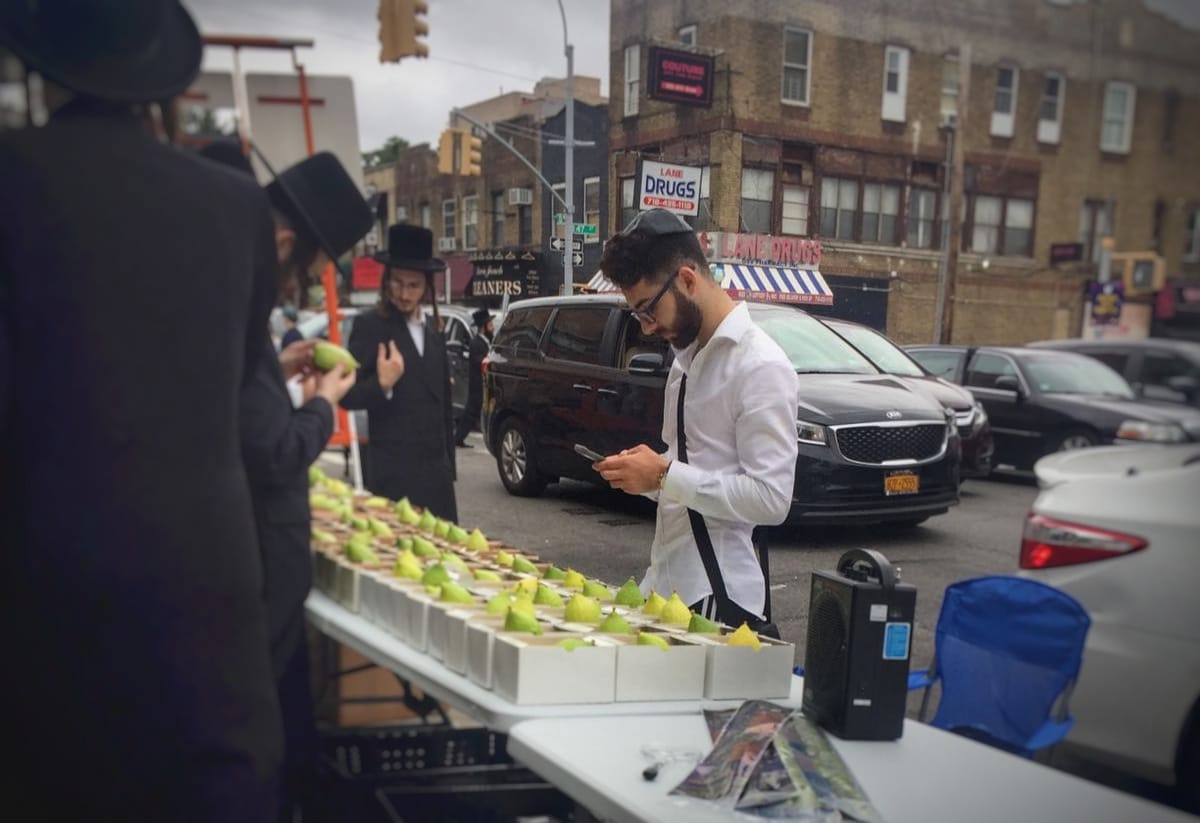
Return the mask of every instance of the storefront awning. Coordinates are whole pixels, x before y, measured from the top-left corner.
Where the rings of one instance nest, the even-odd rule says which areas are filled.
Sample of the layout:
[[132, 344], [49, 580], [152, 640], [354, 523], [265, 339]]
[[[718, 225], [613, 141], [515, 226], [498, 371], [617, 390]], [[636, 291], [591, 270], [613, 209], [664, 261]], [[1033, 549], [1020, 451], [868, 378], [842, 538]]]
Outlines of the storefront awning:
[[593, 277], [588, 282], [585, 288], [587, 291], [595, 293], [606, 293], [617, 292], [620, 290], [604, 275], [603, 271], [597, 271]]
[[833, 303], [833, 292], [819, 272], [814, 269], [800, 269], [727, 263], [719, 266], [722, 286], [736, 298], [777, 302], [829, 305]]

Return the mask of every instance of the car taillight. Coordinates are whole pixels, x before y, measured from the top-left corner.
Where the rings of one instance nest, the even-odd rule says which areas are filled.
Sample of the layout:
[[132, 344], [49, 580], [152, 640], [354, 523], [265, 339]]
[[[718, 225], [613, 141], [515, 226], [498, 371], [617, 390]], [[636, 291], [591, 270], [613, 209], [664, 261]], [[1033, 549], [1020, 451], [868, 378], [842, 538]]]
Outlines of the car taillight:
[[1149, 544], [1144, 538], [1090, 526], [1062, 521], [1031, 512], [1027, 517], [1022, 540], [1019, 565], [1025, 569], [1038, 569], [1086, 563], [1128, 554], [1146, 548]]

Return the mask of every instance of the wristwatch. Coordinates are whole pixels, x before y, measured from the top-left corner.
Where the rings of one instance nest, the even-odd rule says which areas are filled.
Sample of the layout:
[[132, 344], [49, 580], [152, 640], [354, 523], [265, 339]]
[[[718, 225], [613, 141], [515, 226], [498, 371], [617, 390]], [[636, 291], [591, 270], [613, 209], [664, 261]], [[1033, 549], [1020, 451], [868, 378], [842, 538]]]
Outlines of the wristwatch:
[[658, 480], [657, 487], [660, 492], [663, 489], [672, 461], [668, 461], [666, 465], [660, 474]]

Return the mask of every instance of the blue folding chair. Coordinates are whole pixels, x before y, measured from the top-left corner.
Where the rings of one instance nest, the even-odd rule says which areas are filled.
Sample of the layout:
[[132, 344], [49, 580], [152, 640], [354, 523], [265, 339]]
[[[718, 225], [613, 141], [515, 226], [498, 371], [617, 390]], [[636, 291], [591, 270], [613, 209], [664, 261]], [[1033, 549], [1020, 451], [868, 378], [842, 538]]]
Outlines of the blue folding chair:
[[910, 672], [908, 689], [925, 688], [919, 718], [925, 720], [932, 685], [940, 685], [939, 701], [931, 724], [1027, 757], [1062, 740], [1072, 726], [1067, 701], [1079, 671], [1090, 619], [1081, 604], [1066, 592], [1032, 579], [998, 575], [968, 579], [947, 586], [935, 632], [933, 664], [928, 670]]

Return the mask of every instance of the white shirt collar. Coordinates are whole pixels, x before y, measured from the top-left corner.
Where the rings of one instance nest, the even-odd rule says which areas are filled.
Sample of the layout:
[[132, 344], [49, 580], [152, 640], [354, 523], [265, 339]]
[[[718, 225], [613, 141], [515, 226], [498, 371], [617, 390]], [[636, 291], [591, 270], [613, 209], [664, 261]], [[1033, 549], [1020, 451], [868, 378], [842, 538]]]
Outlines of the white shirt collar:
[[[722, 320], [714, 332], [708, 344], [710, 347], [717, 339], [726, 339], [736, 343], [740, 340], [751, 327], [753, 322], [750, 317], [748, 308], [745, 302], [738, 301], [733, 308]], [[684, 349], [675, 351], [675, 357], [685, 371], [689, 370], [698, 351], [699, 341], [697, 340]]]

